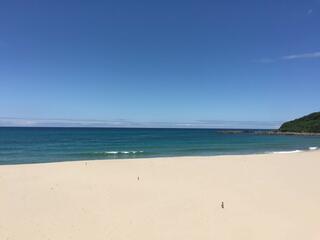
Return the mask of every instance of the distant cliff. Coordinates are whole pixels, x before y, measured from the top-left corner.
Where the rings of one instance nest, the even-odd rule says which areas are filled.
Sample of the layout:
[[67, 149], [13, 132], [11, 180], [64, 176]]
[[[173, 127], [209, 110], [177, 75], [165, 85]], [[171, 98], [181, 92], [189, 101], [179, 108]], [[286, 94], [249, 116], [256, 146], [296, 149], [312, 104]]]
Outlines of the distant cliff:
[[290, 121], [283, 123], [279, 129], [280, 132], [305, 133], [320, 133], [320, 112], [316, 112], [306, 116]]

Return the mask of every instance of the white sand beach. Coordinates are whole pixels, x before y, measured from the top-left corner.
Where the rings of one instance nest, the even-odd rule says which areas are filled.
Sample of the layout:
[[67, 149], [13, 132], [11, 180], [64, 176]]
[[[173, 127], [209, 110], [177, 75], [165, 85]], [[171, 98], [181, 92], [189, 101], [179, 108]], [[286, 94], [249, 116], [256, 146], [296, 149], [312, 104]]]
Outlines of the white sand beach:
[[[210, 157], [181, 157], [127, 160], [84, 161], [25, 165], [0, 165], [0, 240], [64, 240], [68, 239], [81, 240], [165, 240], [193, 240], [197, 239], [242, 240], [320, 240], [320, 150], [297, 153]], [[224, 208], [220, 207], [223, 201]]]

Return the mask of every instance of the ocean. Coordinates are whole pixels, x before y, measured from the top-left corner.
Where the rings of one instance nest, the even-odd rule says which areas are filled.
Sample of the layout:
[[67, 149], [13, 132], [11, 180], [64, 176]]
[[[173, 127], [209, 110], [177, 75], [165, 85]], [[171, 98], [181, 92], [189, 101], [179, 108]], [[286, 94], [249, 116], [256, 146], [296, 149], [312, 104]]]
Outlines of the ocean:
[[267, 135], [244, 133], [229, 134], [221, 132], [221, 129], [150, 129], [124, 128], [43, 128], [21, 127], [0, 127], [0, 164], [40, 163], [81, 160], [106, 159], [126, 159], [159, 157], [182, 156], [205, 156], [224, 155], [245, 154], [276, 153], [302, 151], [314, 150], [320, 147], [320, 136], [297, 136]]

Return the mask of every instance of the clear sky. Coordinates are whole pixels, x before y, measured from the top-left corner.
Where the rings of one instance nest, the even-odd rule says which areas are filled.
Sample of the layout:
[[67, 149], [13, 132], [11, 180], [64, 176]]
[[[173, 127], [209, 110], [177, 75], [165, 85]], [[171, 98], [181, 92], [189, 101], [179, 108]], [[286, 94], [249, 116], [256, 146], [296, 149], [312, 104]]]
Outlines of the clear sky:
[[0, 125], [39, 125], [138, 126], [263, 127], [276, 127], [281, 121], [297, 117], [320, 109], [320, 0], [221, 1], [187, 0], [154, 1], [150, 0], [71, 1], [67, 0], [62, 1], [2, 0], [0, 6]]

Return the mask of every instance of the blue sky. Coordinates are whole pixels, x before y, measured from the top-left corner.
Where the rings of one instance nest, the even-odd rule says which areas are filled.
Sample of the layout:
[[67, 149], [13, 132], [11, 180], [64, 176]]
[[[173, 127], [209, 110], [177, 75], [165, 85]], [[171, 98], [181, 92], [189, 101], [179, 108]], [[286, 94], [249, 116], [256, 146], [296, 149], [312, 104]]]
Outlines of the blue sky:
[[0, 125], [52, 126], [123, 126], [222, 127], [277, 127], [282, 121], [320, 110], [320, 0], [234, 1], [175, 1], [128, 0], [106, 1], [11, 1], [1, 1], [0, 12]]

